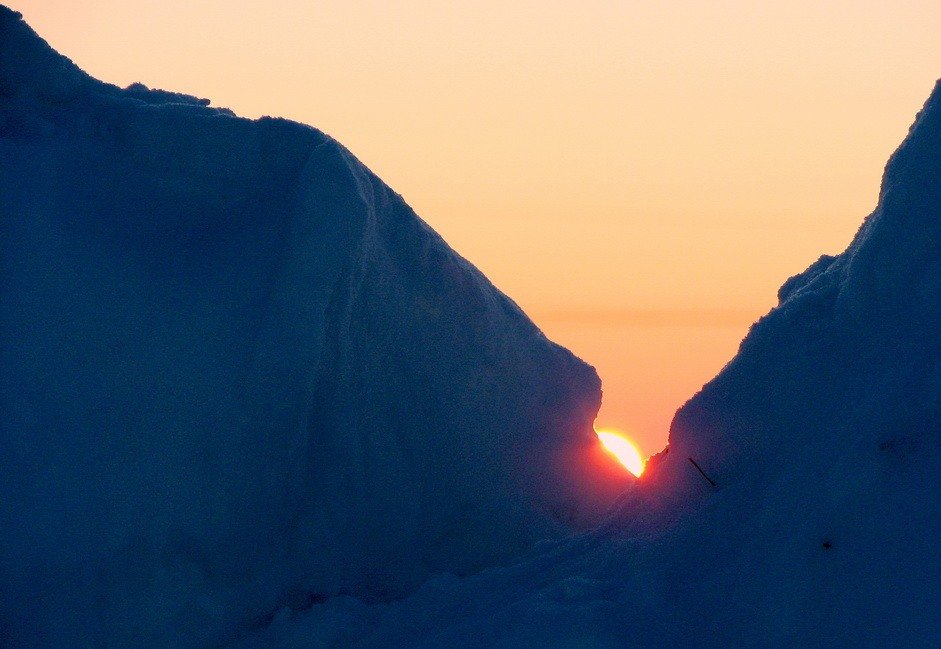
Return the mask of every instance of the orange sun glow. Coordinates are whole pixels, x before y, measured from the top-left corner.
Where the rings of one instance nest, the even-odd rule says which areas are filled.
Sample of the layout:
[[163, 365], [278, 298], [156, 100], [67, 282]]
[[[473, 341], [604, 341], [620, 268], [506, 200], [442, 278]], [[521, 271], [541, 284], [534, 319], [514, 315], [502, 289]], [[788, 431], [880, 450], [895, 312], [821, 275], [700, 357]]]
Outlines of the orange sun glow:
[[601, 430], [596, 433], [604, 448], [610, 453], [634, 475], [639, 478], [644, 470], [645, 464], [639, 450], [633, 442], [620, 433], [608, 430]]

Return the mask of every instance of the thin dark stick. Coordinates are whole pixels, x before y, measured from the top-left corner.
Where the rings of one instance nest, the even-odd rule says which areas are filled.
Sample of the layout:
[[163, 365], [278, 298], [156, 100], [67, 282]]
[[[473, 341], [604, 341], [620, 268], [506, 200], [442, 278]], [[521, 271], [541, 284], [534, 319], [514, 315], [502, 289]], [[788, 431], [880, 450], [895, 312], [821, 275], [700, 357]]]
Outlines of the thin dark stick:
[[713, 487], [717, 487], [717, 484], [710, 478], [706, 474], [700, 466], [696, 462], [692, 457], [687, 458], [699, 472]]

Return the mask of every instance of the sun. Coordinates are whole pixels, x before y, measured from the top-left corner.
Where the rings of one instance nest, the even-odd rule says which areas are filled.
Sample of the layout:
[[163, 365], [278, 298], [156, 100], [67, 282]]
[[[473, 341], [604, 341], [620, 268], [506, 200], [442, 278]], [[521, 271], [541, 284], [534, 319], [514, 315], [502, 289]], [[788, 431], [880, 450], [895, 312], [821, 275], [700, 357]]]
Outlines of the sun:
[[645, 464], [640, 452], [634, 443], [620, 433], [609, 430], [601, 430], [596, 433], [604, 448], [615, 457], [633, 474], [637, 477], [641, 476], [645, 468]]

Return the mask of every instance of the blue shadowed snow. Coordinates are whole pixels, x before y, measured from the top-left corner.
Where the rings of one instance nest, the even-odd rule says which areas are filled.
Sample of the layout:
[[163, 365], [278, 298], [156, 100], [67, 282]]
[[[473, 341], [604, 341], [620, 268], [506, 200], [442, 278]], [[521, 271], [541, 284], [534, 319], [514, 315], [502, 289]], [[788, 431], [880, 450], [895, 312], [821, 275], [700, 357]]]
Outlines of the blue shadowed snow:
[[341, 146], [315, 129], [278, 119], [244, 120], [193, 97], [133, 85], [124, 90], [96, 81], [52, 50], [11, 11], [0, 7], [0, 530], [0, 646], [59, 647], [217, 646], [263, 627], [279, 609], [300, 609], [343, 592], [374, 602], [402, 596], [437, 571], [465, 574], [517, 555], [538, 539], [566, 534], [569, 525], [595, 522], [628, 480], [600, 450], [590, 427], [601, 398], [594, 370], [545, 338], [515, 305], [450, 248], [396, 195]]
[[941, 85], [886, 168], [879, 204], [843, 255], [823, 257], [781, 286], [778, 306], [753, 326], [736, 357], [676, 414], [669, 446], [620, 497], [599, 527], [567, 539], [563, 522], [595, 522], [625, 483], [622, 473], [600, 472], [590, 424], [601, 398], [595, 372], [544, 337], [514, 304], [439, 239], [401, 200], [339, 145], [316, 130], [278, 119], [242, 120], [197, 98], [135, 86], [122, 90], [89, 78], [34, 35], [15, 14], [0, 7], [0, 564], [0, 647], [541, 647], [937, 646], [941, 633], [941, 163]]
[[[285, 612], [239, 648], [399, 647], [590, 648], [665, 647], [937, 647], [941, 638], [941, 201], [941, 84], [937, 85], [906, 140], [887, 165], [879, 203], [844, 254], [822, 258], [781, 286], [779, 305], [752, 327], [737, 356], [676, 414], [668, 448], [649, 462], [643, 479], [626, 492], [605, 524], [577, 539], [543, 544], [520, 561], [466, 578], [438, 575], [404, 601], [373, 605], [351, 598], [335, 598], [297, 617]], [[717, 484], [714, 488], [696, 469], [690, 458]]]

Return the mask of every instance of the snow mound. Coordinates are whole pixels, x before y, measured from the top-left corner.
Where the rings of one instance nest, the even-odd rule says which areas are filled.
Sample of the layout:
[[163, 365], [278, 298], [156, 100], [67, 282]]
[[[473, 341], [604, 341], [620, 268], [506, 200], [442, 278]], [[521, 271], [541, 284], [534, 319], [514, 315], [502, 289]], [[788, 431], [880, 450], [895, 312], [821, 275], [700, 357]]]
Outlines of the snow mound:
[[650, 461], [643, 479], [627, 491], [606, 523], [579, 539], [542, 545], [520, 562], [465, 579], [437, 577], [405, 601], [373, 607], [352, 598], [336, 598], [297, 618], [285, 615], [242, 647], [546, 647], [936, 647], [941, 634], [941, 313], [941, 87], [939, 83], [886, 169], [879, 202], [843, 255], [823, 257], [780, 287], [780, 304], [752, 327], [735, 358], [676, 414], [668, 448]]
[[219, 646], [267, 625], [278, 610], [301, 610], [339, 593], [373, 602], [403, 596], [436, 571], [466, 574], [519, 553], [538, 540], [597, 520], [628, 479], [600, 449], [590, 427], [600, 402], [599, 380], [593, 369], [545, 338], [516, 305], [445, 244], [401, 199], [336, 142], [313, 128], [278, 119], [245, 120], [196, 98], [134, 85], [124, 90], [92, 79], [38, 38], [13, 11], [0, 7], [0, 587], [0, 643], [4, 646]]

